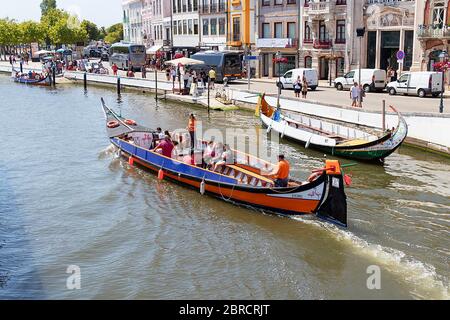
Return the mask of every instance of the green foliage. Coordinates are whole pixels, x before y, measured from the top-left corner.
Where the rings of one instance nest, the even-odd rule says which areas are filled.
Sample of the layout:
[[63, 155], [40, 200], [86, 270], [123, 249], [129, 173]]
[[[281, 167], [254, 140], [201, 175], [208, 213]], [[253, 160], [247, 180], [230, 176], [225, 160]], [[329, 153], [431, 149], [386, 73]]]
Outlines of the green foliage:
[[79, 22], [78, 17], [69, 15], [68, 13], [62, 10], [58, 9], [49, 9], [46, 15], [41, 17], [41, 23], [45, 32], [45, 39], [49, 40], [52, 44], [71, 44], [77, 42], [83, 42], [88, 39], [88, 35], [87, 30], [83, 28], [81, 23]]
[[111, 44], [117, 42], [118, 42], [123, 39], [123, 25], [121, 22], [110, 27], [105, 31], [107, 31], [107, 35], [105, 37], [104, 41]]
[[49, 10], [54, 9], [56, 9], [56, 0], [43, 0], [40, 5], [42, 17], [43, 16], [47, 14]]
[[44, 39], [45, 33], [40, 23], [32, 21], [27, 21], [20, 23], [19, 27], [21, 35], [21, 40], [20, 42], [24, 44], [28, 44], [33, 42], [37, 42], [39, 43], [43, 41]]
[[81, 28], [85, 30], [88, 36], [88, 39], [91, 40], [97, 40], [101, 39], [100, 34], [101, 33], [96, 24], [87, 20], [83, 20], [81, 24]]

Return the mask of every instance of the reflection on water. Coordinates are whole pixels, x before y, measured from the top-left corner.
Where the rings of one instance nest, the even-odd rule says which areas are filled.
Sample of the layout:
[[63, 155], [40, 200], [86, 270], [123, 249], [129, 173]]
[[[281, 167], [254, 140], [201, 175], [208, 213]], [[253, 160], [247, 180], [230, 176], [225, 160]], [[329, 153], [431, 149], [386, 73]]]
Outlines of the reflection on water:
[[[184, 128], [192, 106], [173, 103], [159, 99], [157, 108], [152, 96], [124, 91], [118, 100], [113, 90], [89, 87], [85, 95], [82, 87], [60, 86], [55, 90], [10, 84], [8, 77], [0, 77], [0, 111], [6, 119], [14, 119], [4, 123], [3, 152], [0, 157], [0, 298], [177, 298], [295, 299], [318, 298], [391, 298], [448, 299], [450, 243], [449, 230], [450, 163], [447, 159], [404, 147], [387, 159], [384, 167], [361, 163], [345, 170], [353, 176], [353, 186], [347, 189], [349, 212], [349, 229], [343, 230], [309, 216], [290, 219], [267, 215], [202, 195], [197, 191], [157, 179], [153, 175], [131, 166], [119, 157], [106, 138], [100, 96], [117, 111], [150, 127]], [[314, 168], [323, 166], [323, 153], [305, 149], [283, 140], [281, 145], [271, 142], [267, 146], [272, 152], [284, 152], [293, 165], [294, 176], [305, 179]], [[247, 112], [211, 112], [209, 118], [205, 109], [193, 108], [205, 128], [259, 129], [259, 121]], [[66, 267], [72, 264], [80, 265], [82, 290], [66, 290]], [[382, 290], [368, 290], [366, 268], [377, 264], [382, 270]]]

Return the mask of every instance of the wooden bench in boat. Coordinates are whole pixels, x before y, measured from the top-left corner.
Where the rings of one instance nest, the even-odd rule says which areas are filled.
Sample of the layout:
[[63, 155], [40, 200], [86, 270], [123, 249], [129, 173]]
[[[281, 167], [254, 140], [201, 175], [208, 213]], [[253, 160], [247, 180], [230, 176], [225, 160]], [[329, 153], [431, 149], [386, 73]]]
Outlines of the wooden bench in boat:
[[267, 183], [273, 184], [273, 180], [272, 180], [268, 178], [245, 169], [235, 165], [227, 165], [226, 167], [230, 168], [236, 171], [242, 172], [244, 174], [248, 176], [254, 177]]

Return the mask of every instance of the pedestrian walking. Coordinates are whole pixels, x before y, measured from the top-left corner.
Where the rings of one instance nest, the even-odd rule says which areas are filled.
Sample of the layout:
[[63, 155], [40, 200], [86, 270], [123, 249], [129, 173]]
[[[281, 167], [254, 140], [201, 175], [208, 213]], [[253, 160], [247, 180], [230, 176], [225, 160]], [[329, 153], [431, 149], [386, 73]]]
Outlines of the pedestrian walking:
[[306, 99], [308, 91], [308, 83], [305, 76], [303, 78], [301, 90], [302, 92], [302, 98]]
[[142, 70], [142, 78], [145, 79], [146, 79], [146, 65], [143, 65], [142, 68], [141, 72]]
[[359, 95], [359, 90], [358, 83], [356, 82], [353, 83], [355, 84], [351, 87], [350, 92], [350, 97], [352, 101], [352, 107], [357, 107], [358, 103]]
[[9, 62], [12, 66], [13, 64], [13, 59], [11, 53], [9, 56]]
[[294, 83], [294, 89], [295, 97], [300, 97], [300, 93], [302, 88], [301, 85], [302, 85], [301, 82], [300, 76], [298, 76]]
[[365, 97], [365, 92], [361, 83], [359, 86], [359, 95], [360, 97], [358, 105], [361, 109], [362, 107], [363, 97]]
[[[112, 75], [117, 76], [118, 67], [115, 62], [114, 64], [113, 62], [112, 68], [111, 66], [113, 73], [114, 74]], [[75, 65], [76, 67], [76, 64]]]

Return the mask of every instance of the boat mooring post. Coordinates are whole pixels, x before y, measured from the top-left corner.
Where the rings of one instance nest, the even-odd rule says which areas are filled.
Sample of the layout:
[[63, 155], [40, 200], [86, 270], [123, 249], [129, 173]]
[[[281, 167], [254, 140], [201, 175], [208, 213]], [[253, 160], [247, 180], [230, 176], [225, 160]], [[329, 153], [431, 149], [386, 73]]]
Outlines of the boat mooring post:
[[120, 76], [118, 76], [117, 79], [117, 94], [120, 95], [121, 93], [121, 83]]
[[155, 99], [157, 102], [158, 98], [158, 84], [157, 73], [157, 69], [155, 66]]
[[87, 91], [87, 73], [85, 72], [83, 76], [84, 86], [84, 90]]
[[385, 120], [386, 106], [386, 102], [383, 98], [382, 105], [382, 129], [384, 133], [386, 126]]
[[52, 78], [53, 86], [56, 86], [56, 71], [54, 65], [52, 68]]
[[207, 98], [207, 109], [209, 115], [210, 112], [210, 80], [208, 76], [208, 83]]

